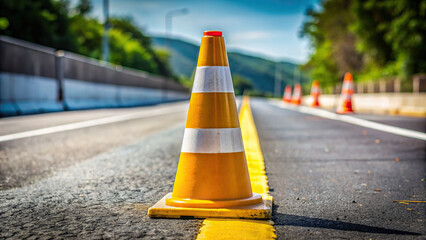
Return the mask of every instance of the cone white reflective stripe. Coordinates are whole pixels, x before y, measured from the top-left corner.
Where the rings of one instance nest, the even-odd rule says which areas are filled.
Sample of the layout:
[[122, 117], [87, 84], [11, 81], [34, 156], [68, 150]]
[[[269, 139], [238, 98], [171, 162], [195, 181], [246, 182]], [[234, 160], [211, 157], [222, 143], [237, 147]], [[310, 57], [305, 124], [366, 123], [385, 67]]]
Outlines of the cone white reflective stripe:
[[349, 81], [345, 82], [344, 83], [342, 88], [348, 90], [353, 90], [353, 82], [347, 82]]
[[195, 75], [194, 82], [192, 90], [192, 93], [213, 92], [234, 92], [230, 70], [228, 66], [200, 66], [202, 67], [197, 67]]
[[348, 100], [351, 100], [351, 95], [349, 94], [345, 94], [344, 98]]
[[340, 102], [342, 102], [346, 100], [351, 100], [352, 99], [350, 94], [344, 93], [342, 93], [340, 97]]
[[284, 93], [284, 97], [287, 99], [291, 99], [292, 94], [292, 90], [290, 89], [287, 90], [287, 88]]
[[208, 129], [204, 129], [186, 128], [184, 134], [183, 142], [181, 152], [194, 153], [222, 153], [243, 152], [244, 150], [240, 128], [228, 128]]

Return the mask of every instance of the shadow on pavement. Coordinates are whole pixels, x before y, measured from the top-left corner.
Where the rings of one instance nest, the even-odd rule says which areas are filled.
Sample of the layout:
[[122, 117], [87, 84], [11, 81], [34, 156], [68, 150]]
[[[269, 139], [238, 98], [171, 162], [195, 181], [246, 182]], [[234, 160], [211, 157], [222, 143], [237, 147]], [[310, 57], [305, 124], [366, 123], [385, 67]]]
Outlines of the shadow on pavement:
[[396, 230], [377, 227], [373, 227], [365, 225], [331, 220], [301, 216], [287, 214], [277, 213], [275, 207], [275, 211], [273, 213], [273, 217], [274, 225], [285, 226], [295, 226], [306, 227], [319, 228], [339, 230], [348, 231], [353, 231], [371, 233], [389, 234], [408, 235], [423, 235], [421, 234], [412, 232]]

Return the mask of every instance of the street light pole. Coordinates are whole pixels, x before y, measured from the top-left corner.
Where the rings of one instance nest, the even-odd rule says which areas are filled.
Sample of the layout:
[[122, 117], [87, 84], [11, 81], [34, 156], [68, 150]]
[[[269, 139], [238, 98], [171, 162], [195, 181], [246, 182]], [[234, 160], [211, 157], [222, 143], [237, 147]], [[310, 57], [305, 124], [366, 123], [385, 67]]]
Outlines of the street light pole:
[[[172, 52], [170, 44], [170, 40], [172, 36], [172, 23], [173, 17], [177, 16], [182, 15], [188, 14], [188, 9], [186, 8], [181, 8], [183, 9], [172, 10], [167, 12], [165, 16], [165, 31], [166, 43], [166, 47], [168, 50], [171, 57], [171, 52]], [[164, 102], [165, 101], [167, 100], [167, 85], [168, 79], [164, 82], [163, 89], [163, 94], [162, 98]]]
[[104, 24], [104, 28], [102, 46], [102, 60], [106, 62], [110, 61], [109, 60], [109, 0], [103, 0], [103, 4]]
[[167, 49], [168, 47], [170, 51], [170, 40], [172, 33], [172, 21], [173, 17], [177, 16], [182, 15], [188, 14], [188, 9], [186, 8], [181, 8], [183, 9], [172, 10], [167, 12], [165, 16], [165, 22], [166, 40], [167, 41], [166, 43]]
[[276, 97], [280, 97], [281, 85], [281, 67], [279, 61], [275, 63], [275, 79], [274, 92], [274, 96]]

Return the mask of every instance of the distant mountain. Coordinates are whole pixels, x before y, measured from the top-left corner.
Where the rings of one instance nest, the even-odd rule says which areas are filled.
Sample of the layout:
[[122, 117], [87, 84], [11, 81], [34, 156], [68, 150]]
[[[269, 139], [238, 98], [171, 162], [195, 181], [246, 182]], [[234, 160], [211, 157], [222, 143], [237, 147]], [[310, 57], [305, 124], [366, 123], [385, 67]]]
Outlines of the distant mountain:
[[[261, 92], [266, 92], [273, 93], [274, 89], [275, 71], [276, 62], [262, 58], [233, 52], [228, 52], [228, 57], [231, 73], [240, 75], [248, 79], [253, 85], [255, 89]], [[196, 66], [198, 56], [199, 46], [177, 39], [170, 39], [170, 46], [172, 50], [171, 64], [173, 69], [176, 74], [191, 78]], [[283, 92], [285, 85], [292, 82], [293, 76], [295, 69], [299, 65], [287, 62], [280, 62], [281, 73], [282, 75], [281, 92]], [[162, 37], [153, 37], [152, 39], [155, 47], [166, 47], [166, 39]], [[306, 77], [302, 76], [301, 77], [302, 83], [307, 81]]]

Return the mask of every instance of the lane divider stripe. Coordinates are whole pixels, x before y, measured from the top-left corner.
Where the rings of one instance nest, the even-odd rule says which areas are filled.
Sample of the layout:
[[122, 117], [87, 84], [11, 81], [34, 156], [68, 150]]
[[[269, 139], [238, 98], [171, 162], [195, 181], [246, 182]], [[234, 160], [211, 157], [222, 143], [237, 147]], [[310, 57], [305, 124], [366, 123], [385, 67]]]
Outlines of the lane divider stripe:
[[79, 129], [96, 126], [119, 122], [131, 120], [136, 119], [153, 117], [162, 115], [175, 113], [184, 111], [184, 107], [178, 107], [174, 106], [169, 108], [146, 110], [142, 112], [131, 113], [118, 116], [107, 117], [103, 118], [85, 121], [62, 125], [44, 128], [17, 133], [0, 136], [0, 142], [3, 142], [15, 140], [31, 137], [44, 135], [54, 133], [67, 131]]
[[[263, 155], [260, 146], [258, 135], [251, 111], [248, 97], [244, 97], [241, 103], [240, 113], [239, 117], [240, 121], [243, 140], [250, 178], [253, 192], [261, 194], [264, 201], [268, 201], [272, 204], [273, 199], [269, 194], [268, 180], [266, 175]], [[239, 239], [243, 240], [250, 239], [277, 239], [273, 225], [273, 221], [269, 220], [257, 220], [235, 219], [219, 219], [209, 218], [204, 220], [197, 236], [197, 240], [208, 239]]]
[[362, 119], [347, 115], [340, 115], [335, 113], [320, 109], [316, 109], [302, 106], [294, 107], [296, 106], [286, 105], [283, 103], [276, 100], [271, 100], [270, 103], [274, 105], [284, 109], [288, 109], [325, 118], [344, 122], [376, 130], [393, 134], [402, 136], [421, 140], [426, 141], [426, 134], [421, 132], [416, 131], [402, 128], [388, 125], [367, 120]]
[[196, 153], [222, 153], [243, 152], [244, 150], [241, 134], [241, 128], [231, 128], [209, 129], [204, 129], [186, 128], [184, 134], [183, 142], [181, 152]]
[[231, 76], [230, 68], [226, 66], [202, 66], [196, 68], [195, 78], [192, 90], [192, 93], [213, 92], [229, 92], [233, 93], [234, 91], [232, 83]]

